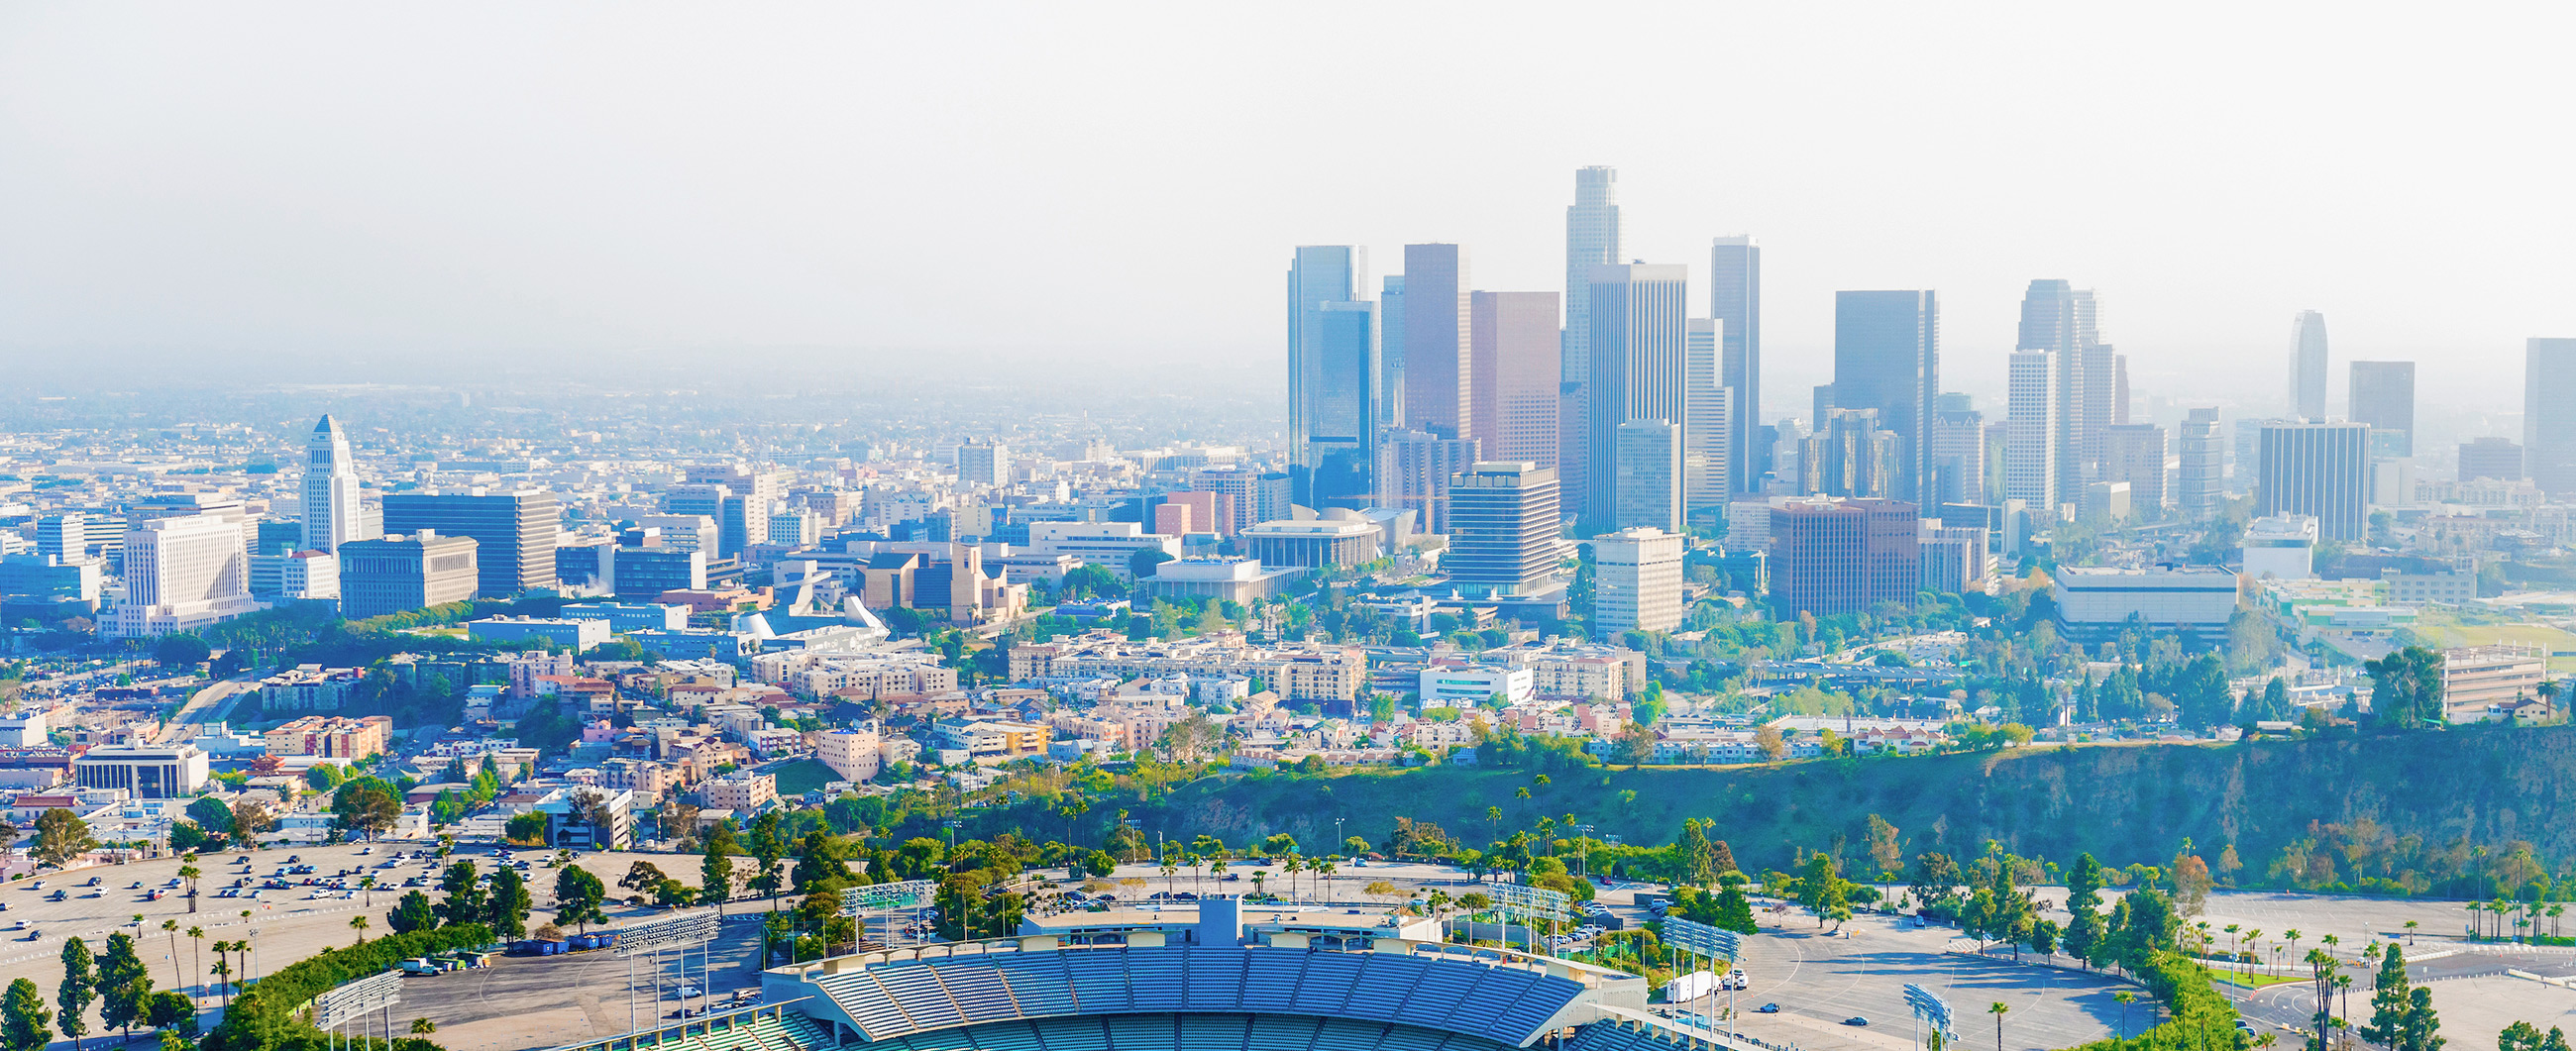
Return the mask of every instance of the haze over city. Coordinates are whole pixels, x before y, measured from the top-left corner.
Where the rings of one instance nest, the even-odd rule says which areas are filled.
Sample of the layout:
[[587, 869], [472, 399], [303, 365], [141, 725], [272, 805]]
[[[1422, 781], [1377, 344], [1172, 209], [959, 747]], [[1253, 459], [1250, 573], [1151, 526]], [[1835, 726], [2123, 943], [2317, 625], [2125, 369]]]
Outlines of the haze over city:
[[2576, 822], [2576, 308], [2563, 9], [2204, 5], [464, 3], [0, 6], [0, 1051], [1004, 1051], [2021, 1051], [2567, 1051], [2576, 1019]]

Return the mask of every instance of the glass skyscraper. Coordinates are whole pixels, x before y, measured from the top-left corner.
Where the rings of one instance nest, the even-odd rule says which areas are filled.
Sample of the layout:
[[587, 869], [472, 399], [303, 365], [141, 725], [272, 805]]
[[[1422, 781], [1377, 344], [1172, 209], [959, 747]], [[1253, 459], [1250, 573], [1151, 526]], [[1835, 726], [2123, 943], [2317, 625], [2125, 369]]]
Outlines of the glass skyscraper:
[[1366, 249], [1356, 246], [1301, 246], [1296, 251], [1288, 276], [1290, 424], [1295, 447], [1292, 480], [1295, 502], [1314, 507], [1365, 507], [1374, 488], [1372, 476], [1383, 369], [1376, 304], [1364, 300]]
[[1923, 428], [1933, 415], [1935, 399], [1940, 391], [1937, 300], [1934, 291], [1844, 291], [1836, 293], [1834, 407], [1876, 410], [1880, 427], [1898, 437], [1900, 470], [1893, 491], [1900, 500], [1918, 500], [1922, 481], [1931, 477], [1930, 446]]

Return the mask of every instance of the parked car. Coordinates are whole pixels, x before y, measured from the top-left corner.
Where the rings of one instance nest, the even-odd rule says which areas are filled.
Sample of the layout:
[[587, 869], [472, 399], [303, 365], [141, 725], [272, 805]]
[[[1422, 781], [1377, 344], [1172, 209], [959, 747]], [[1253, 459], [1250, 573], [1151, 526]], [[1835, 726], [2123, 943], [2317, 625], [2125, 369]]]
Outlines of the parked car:
[[1865, 1027], [1869, 1025], [1869, 1021], [1865, 1017], [1859, 1016], [1854, 1016], [1844, 1020], [1842, 1024], [1848, 1026], [1861, 1027]]
[[1773, 1014], [1780, 1013], [1781, 1009], [1776, 1003], [1766, 1003], [1755, 1009], [1756, 1013], [1769, 1014]]

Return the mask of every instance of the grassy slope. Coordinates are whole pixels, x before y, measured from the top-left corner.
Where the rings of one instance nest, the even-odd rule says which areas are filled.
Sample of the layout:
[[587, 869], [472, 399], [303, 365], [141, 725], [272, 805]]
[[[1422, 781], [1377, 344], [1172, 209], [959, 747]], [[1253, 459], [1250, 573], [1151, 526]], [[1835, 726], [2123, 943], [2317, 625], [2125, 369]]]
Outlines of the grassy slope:
[[[1444, 767], [1306, 778], [1213, 777], [1180, 788], [1136, 816], [1183, 836], [1212, 832], [1232, 843], [1285, 830], [1313, 849], [1333, 840], [1334, 818], [1346, 819], [1346, 831], [1381, 841], [1398, 815], [1435, 822], [1458, 837], [1481, 843], [1497, 831], [1484, 812], [1500, 805], [1505, 831], [1569, 812], [1635, 844], [1668, 843], [1685, 817], [1712, 817], [1745, 867], [1789, 867], [1795, 848], [1830, 849], [1841, 839], [1847, 859], [1860, 856], [1868, 814], [1877, 813], [1898, 827], [1908, 854], [1930, 848], [1970, 854], [1989, 837], [2018, 852], [2064, 861], [2085, 850], [2113, 864], [2168, 859], [2186, 836], [2209, 858], [2230, 842], [2255, 872], [2312, 823], [2371, 818], [2397, 835], [2416, 834], [2430, 842], [2530, 840], [2544, 858], [2576, 857], [2576, 823], [2548, 821], [2576, 797], [2576, 727], [2516, 730], [2473, 730], [2383, 738], [2232, 745], [2127, 745], [2021, 749], [2005, 754], [1811, 762], [1768, 768], [1654, 768], [1567, 774], [1539, 787], [1527, 772]], [[1532, 786], [1531, 800], [1513, 798], [1522, 786]]]

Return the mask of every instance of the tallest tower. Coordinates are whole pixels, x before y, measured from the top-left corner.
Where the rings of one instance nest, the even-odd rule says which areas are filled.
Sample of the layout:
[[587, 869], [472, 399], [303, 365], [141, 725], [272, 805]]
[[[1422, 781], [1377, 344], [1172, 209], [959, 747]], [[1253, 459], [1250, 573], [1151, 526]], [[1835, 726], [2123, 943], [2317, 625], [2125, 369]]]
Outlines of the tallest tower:
[[1614, 168], [1596, 165], [1576, 171], [1576, 200], [1567, 210], [1565, 321], [1560, 340], [1560, 424], [1559, 479], [1564, 506], [1577, 509], [1586, 507], [1589, 488], [1586, 473], [1591, 457], [1591, 399], [1586, 385], [1591, 374], [1591, 293], [1594, 267], [1621, 262], [1621, 229]]
[[341, 543], [359, 539], [360, 496], [349, 439], [334, 418], [326, 414], [319, 420], [309, 436], [306, 469], [302, 489], [302, 548], [336, 552]]

